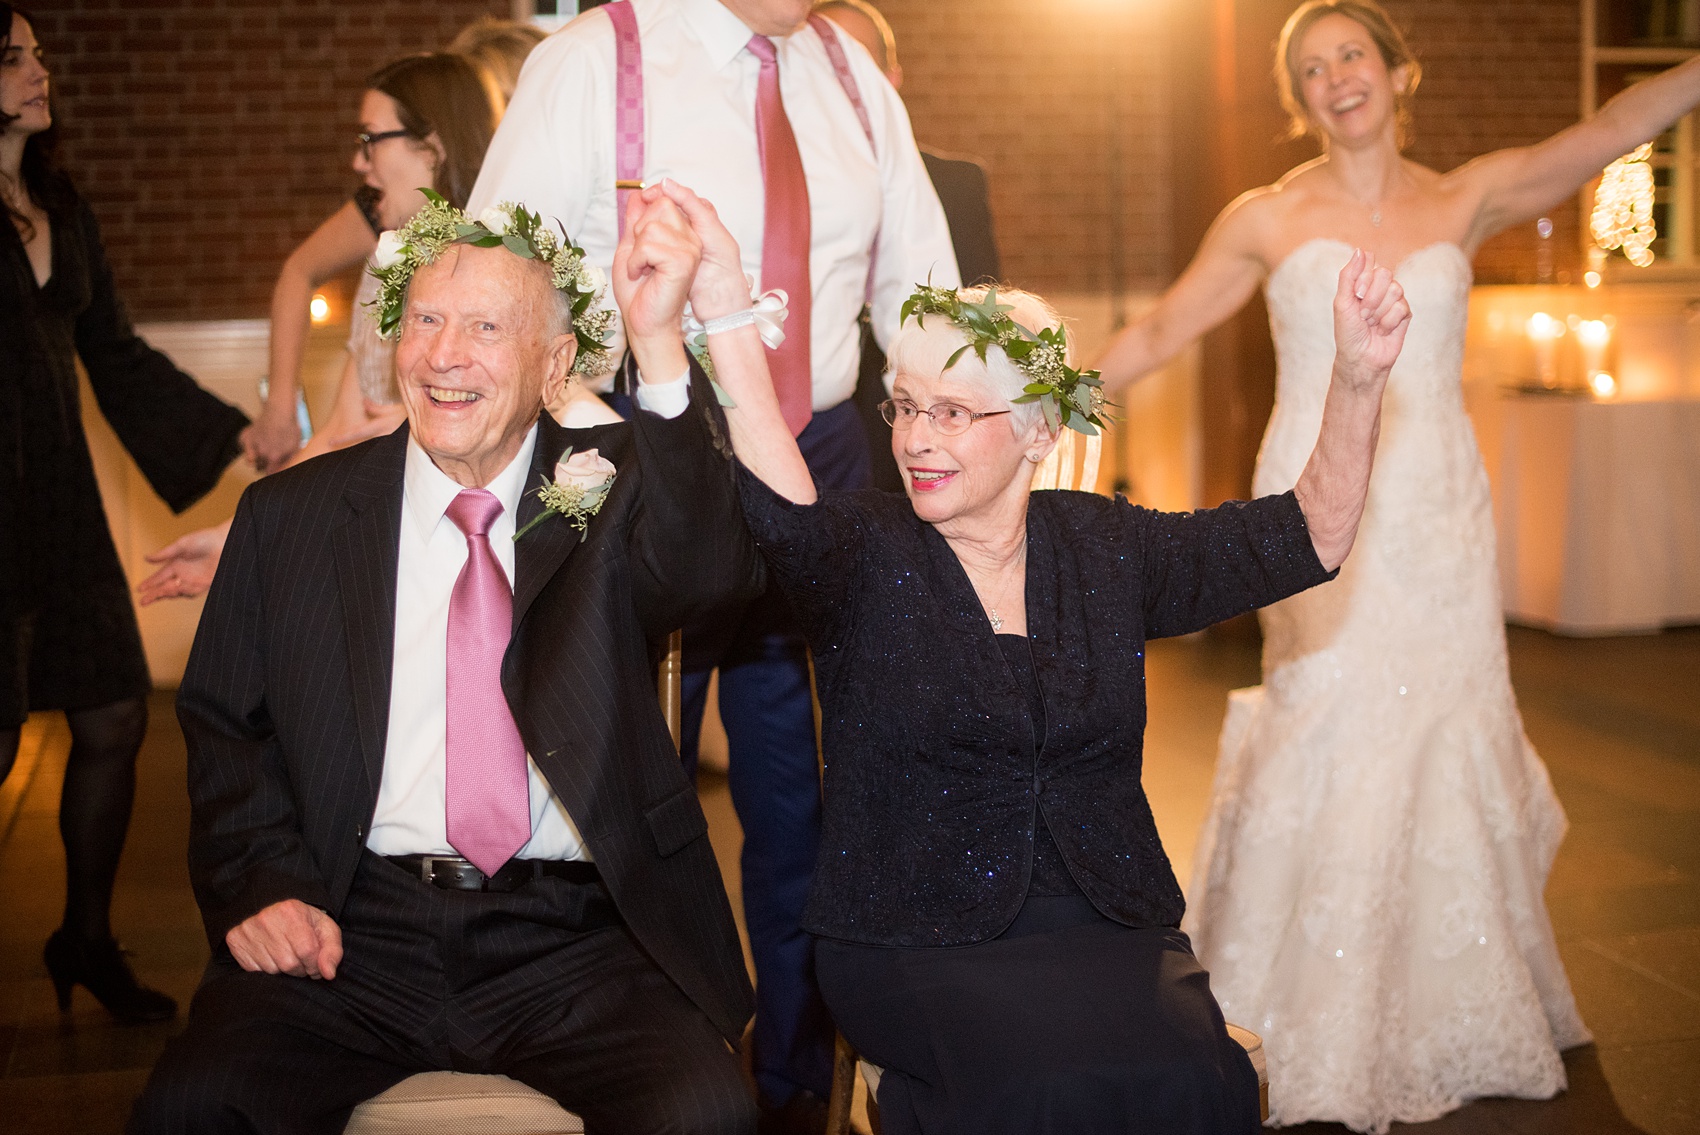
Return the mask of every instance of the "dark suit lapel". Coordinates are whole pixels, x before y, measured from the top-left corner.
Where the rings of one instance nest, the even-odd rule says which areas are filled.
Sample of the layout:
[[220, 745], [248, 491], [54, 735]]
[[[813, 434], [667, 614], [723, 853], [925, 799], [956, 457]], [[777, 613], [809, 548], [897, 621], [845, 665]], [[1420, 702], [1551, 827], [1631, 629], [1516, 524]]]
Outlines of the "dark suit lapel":
[[348, 646], [352, 693], [360, 744], [374, 800], [380, 783], [386, 737], [392, 673], [398, 555], [408, 431], [405, 426], [372, 444], [351, 476], [344, 492], [345, 519], [331, 533]]
[[[563, 517], [553, 516], [544, 520], [517, 540], [515, 548], [515, 589], [512, 626], [517, 629], [531, 605], [568, 556], [581, 543], [581, 534]], [[521, 531], [544, 511], [536, 491], [544, 482], [552, 480], [556, 463], [568, 445], [567, 432], [546, 412], [540, 416], [530, 471], [517, 510], [515, 532]]]

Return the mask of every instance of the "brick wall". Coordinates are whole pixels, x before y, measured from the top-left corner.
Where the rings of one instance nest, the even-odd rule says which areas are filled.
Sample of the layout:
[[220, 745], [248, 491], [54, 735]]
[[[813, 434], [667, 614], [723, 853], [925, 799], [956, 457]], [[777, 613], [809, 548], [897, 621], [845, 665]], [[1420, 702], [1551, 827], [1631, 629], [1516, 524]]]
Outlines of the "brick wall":
[[[197, 319], [263, 315], [274, 270], [288, 250], [353, 189], [349, 140], [363, 76], [392, 56], [441, 45], [470, 17], [509, 11], [508, 0], [366, 0], [34, 0], [41, 36], [52, 56], [70, 167], [102, 220], [122, 287], [138, 318]], [[1110, 235], [1120, 223], [1123, 276], [1132, 287], [1162, 286], [1190, 253], [1191, 237], [1176, 241], [1170, 187], [1188, 174], [1200, 141], [1173, 129], [1167, 103], [1176, 83], [1173, 8], [1205, 0], [882, 0], [899, 36], [908, 101], [919, 139], [933, 147], [976, 155], [988, 163], [1007, 275], [1038, 290], [1096, 290], [1110, 283]], [[1537, 141], [1575, 119], [1578, 95], [1578, 0], [1388, 0], [1409, 31], [1427, 70], [1418, 105], [1413, 158], [1444, 170], [1491, 148]], [[1527, 280], [1534, 272], [1534, 227], [1527, 224], [1484, 247], [1476, 269], [1483, 282]], [[1554, 262], [1561, 273], [1576, 268], [1576, 208], [1555, 208]], [[1266, 58], [1243, 62], [1240, 99], [1274, 102]], [[1121, 139], [1119, 183], [1109, 143], [1113, 122]]]
[[394, 56], [438, 47], [478, 13], [508, 14], [508, 0], [365, 0], [359, 4], [328, 0], [28, 0], [53, 70], [68, 167], [99, 217], [120, 286], [134, 316], [143, 319], [213, 319], [265, 315], [275, 271], [288, 251], [343, 201], [358, 183], [349, 167], [363, 77]]

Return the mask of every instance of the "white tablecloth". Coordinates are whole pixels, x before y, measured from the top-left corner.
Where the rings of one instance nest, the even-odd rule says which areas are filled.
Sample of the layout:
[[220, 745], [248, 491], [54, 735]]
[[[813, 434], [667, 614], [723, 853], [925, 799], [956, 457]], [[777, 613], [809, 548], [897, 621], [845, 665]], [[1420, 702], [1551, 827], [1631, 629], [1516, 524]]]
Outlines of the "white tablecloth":
[[1477, 423], [1494, 486], [1504, 607], [1508, 620], [1574, 635], [1645, 632], [1669, 625], [1700, 623], [1700, 400], [1602, 402], [1584, 398], [1526, 395], [1504, 397]]

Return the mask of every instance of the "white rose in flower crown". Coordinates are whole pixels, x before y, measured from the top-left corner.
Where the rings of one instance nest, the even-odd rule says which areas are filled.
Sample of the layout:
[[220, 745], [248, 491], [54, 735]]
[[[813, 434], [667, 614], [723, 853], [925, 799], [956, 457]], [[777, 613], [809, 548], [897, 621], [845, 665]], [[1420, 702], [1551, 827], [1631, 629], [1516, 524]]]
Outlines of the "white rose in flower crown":
[[389, 230], [382, 233], [379, 237], [376, 250], [373, 256], [373, 265], [380, 270], [387, 270], [401, 263], [404, 258], [405, 239], [398, 230]]
[[599, 451], [594, 448], [570, 454], [555, 466], [555, 480], [558, 485], [577, 487], [587, 492], [598, 487], [615, 474], [616, 468], [609, 460], [600, 456]]
[[505, 209], [497, 207], [487, 207], [478, 215], [477, 222], [496, 235], [505, 235], [512, 223], [511, 214]]
[[582, 290], [594, 294], [604, 289], [609, 281], [606, 273], [597, 265], [584, 260], [581, 264], [582, 284]]

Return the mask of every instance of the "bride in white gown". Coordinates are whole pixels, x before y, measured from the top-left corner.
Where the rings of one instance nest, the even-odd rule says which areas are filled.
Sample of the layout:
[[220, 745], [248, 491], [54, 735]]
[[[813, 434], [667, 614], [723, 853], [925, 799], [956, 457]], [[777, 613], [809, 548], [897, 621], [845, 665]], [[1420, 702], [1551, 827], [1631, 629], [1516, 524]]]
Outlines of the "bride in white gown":
[[1251, 488], [1255, 496], [1292, 488], [1317, 437], [1332, 352], [1332, 280], [1357, 246], [1396, 268], [1413, 313], [1405, 347], [1388, 383], [1379, 448], [1363, 523], [1339, 579], [1264, 611], [1264, 685], [1234, 693], [1222, 735], [1212, 805], [1200, 837], [1185, 926], [1228, 1019], [1261, 1032], [1269, 1060], [1272, 1122], [1338, 1121], [1365, 1132], [1434, 1118], [1480, 1096], [1550, 1097], [1566, 1085], [1560, 1050], [1586, 1041], [1541, 895], [1567, 822], [1543, 766], [1524, 735], [1508, 676], [1488, 482], [1461, 399], [1461, 368], [1473, 254], [1490, 235], [1560, 204], [1611, 160], [1656, 135], [1700, 102], [1700, 61], [1635, 86], [1588, 120], [1534, 146], [1489, 154], [1443, 175], [1401, 157], [1401, 125], [1419, 70], [1397, 27], [1371, 0], [1314, 0], [1290, 17], [1279, 44], [1283, 100], [1299, 125], [1322, 140], [1324, 155], [1234, 202], [1217, 220], [1188, 269], [1150, 313], [1118, 338], [1098, 364], [1112, 387], [1150, 371], [1239, 309], [1263, 282], [1279, 361], [1276, 403]]

